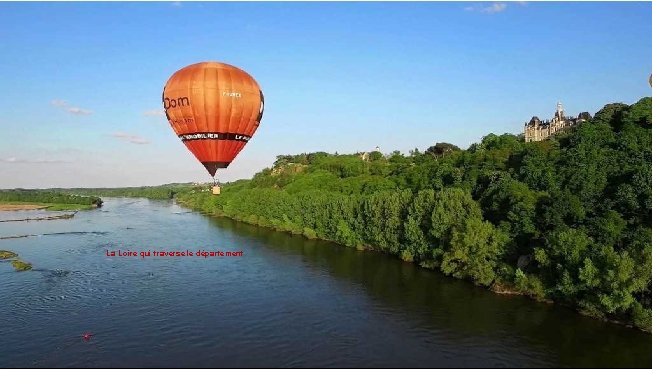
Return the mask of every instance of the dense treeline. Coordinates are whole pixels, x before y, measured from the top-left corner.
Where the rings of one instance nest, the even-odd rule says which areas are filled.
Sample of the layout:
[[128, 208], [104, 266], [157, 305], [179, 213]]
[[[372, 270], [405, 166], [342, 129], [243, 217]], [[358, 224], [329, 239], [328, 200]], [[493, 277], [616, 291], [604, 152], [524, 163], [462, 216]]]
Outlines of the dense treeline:
[[173, 199], [178, 193], [189, 192], [197, 189], [200, 187], [189, 184], [170, 184], [158, 186], [125, 187], [123, 188], [84, 188], [60, 189], [58, 190], [67, 193], [79, 194], [92, 196], [115, 197], [140, 197], [152, 199]]
[[441, 142], [422, 153], [416, 149], [405, 155], [398, 151], [386, 156], [376, 152], [365, 155], [333, 155], [321, 152], [308, 154], [279, 156], [274, 166], [255, 175], [252, 179], [227, 185], [220, 196], [201, 193], [179, 195], [180, 201], [203, 211], [277, 229], [333, 241], [349, 246], [383, 251], [430, 268], [498, 290], [514, 290], [542, 300], [552, 300], [575, 306], [584, 313], [594, 316], [631, 322], [641, 329], [652, 331], [652, 98], [644, 98], [632, 105], [608, 104], [589, 121], [546, 141], [526, 143], [519, 136], [490, 134], [466, 150]]
[[100, 206], [102, 205], [102, 201], [99, 197], [93, 196], [82, 196], [64, 193], [56, 191], [40, 190], [14, 189], [16, 190], [0, 190], [0, 201], [5, 202], [29, 202], [42, 203], [65, 204]]

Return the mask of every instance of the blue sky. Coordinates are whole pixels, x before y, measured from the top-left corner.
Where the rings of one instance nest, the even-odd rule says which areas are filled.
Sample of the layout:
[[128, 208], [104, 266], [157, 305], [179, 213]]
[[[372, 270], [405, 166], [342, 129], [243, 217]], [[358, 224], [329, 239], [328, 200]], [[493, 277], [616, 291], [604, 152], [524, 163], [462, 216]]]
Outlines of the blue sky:
[[562, 101], [568, 113], [595, 112], [608, 102], [632, 103], [652, 92], [646, 80], [652, 71], [652, 3], [468, 2], [440, 3], [224, 3], [214, 2], [66, 3], [0, 3], [0, 188], [19, 187], [124, 186], [210, 180], [209, 175], [174, 134], [161, 112], [161, 89], [171, 74], [189, 64], [210, 60], [225, 62], [246, 70], [260, 83], [266, 98], [264, 119], [257, 133], [228, 169], [217, 173], [223, 181], [246, 178], [274, 162], [276, 155], [318, 151], [349, 153], [380, 147], [382, 151], [425, 149], [436, 142], [450, 142], [464, 148], [489, 133], [519, 133], [532, 115], [550, 118], [558, 101]]

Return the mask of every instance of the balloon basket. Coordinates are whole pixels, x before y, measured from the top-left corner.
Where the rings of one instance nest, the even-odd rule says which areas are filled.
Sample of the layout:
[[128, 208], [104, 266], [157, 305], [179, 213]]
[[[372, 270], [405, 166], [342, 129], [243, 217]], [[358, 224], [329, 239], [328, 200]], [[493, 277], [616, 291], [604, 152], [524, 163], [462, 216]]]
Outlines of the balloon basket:
[[221, 190], [219, 185], [218, 187], [217, 185], [212, 187], [212, 194], [215, 195], [220, 195]]

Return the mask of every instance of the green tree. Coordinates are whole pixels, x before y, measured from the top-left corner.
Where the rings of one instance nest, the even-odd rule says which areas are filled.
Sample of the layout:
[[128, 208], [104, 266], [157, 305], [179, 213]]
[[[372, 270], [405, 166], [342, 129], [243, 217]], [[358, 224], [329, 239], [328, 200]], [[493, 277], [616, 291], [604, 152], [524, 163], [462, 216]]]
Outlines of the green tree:
[[507, 236], [487, 222], [478, 217], [472, 217], [465, 220], [461, 226], [457, 226], [453, 230], [449, 249], [443, 254], [441, 266], [441, 270], [446, 274], [452, 275], [458, 278], [468, 278], [481, 285], [490, 285], [496, 277], [495, 269], [506, 240]]
[[425, 153], [436, 157], [440, 157], [453, 152], [460, 151], [460, 148], [450, 143], [440, 142], [426, 149]]
[[647, 127], [652, 127], [652, 97], [644, 97], [634, 104], [627, 110], [623, 114], [622, 119], [623, 123], [632, 123]]

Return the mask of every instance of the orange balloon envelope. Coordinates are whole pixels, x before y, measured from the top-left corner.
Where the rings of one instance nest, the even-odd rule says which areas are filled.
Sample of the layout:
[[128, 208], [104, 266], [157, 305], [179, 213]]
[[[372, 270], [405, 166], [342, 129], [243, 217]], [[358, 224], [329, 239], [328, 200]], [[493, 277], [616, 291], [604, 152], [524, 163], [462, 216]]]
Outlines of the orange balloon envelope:
[[203, 62], [184, 67], [173, 74], [165, 85], [162, 98], [167, 119], [177, 135], [214, 178], [217, 168], [227, 168], [256, 132], [262, 118], [264, 107], [264, 96], [258, 84], [247, 72], [228, 64], [213, 62]]

